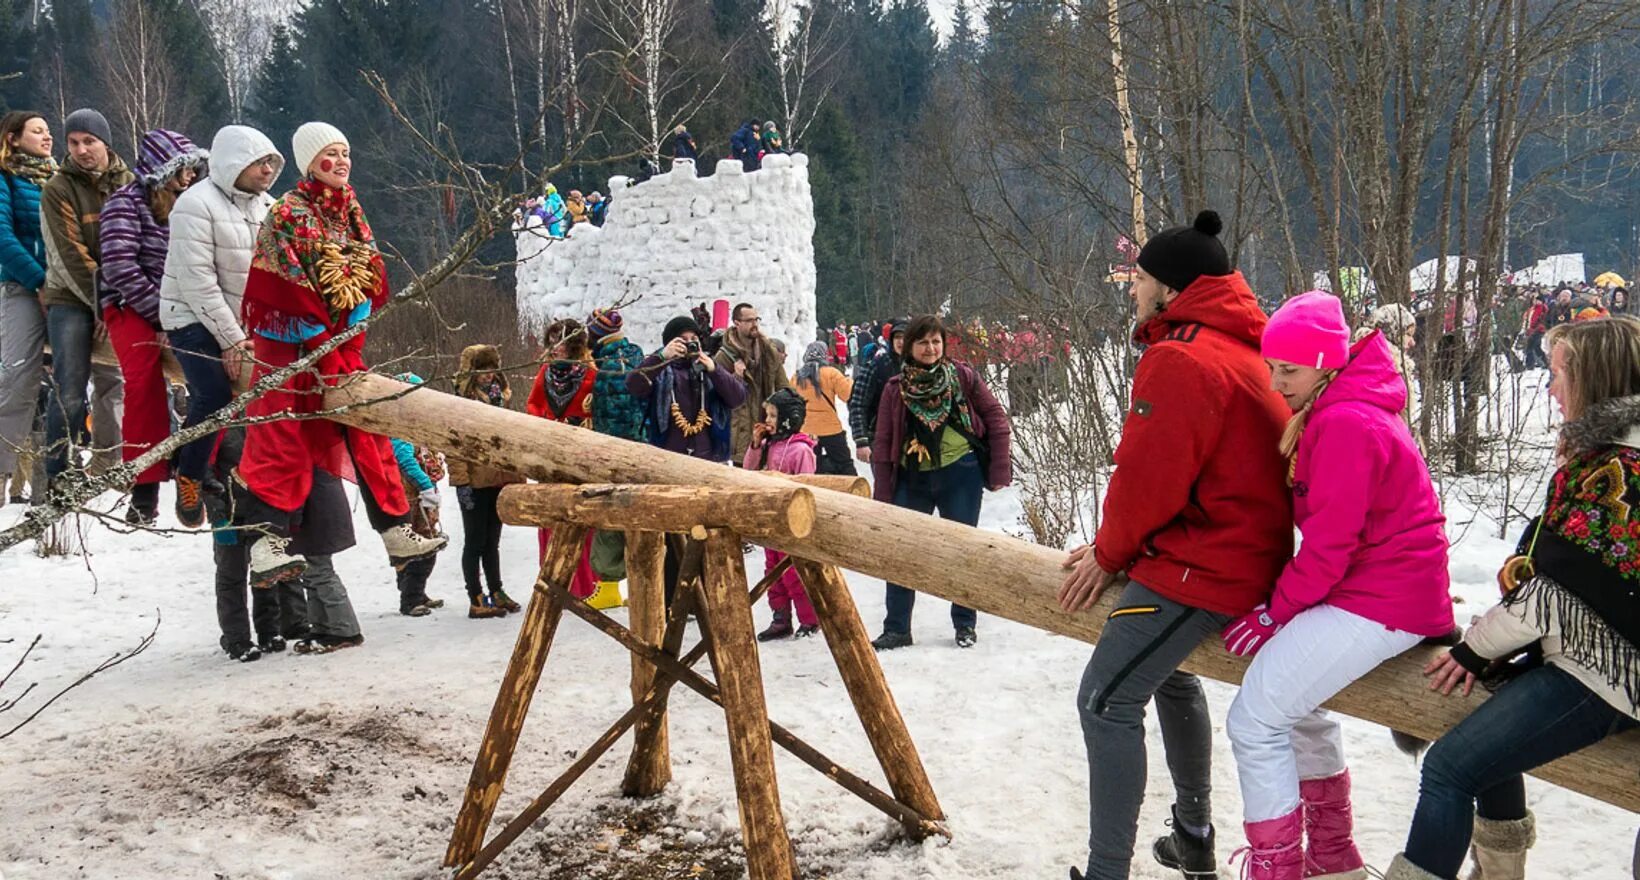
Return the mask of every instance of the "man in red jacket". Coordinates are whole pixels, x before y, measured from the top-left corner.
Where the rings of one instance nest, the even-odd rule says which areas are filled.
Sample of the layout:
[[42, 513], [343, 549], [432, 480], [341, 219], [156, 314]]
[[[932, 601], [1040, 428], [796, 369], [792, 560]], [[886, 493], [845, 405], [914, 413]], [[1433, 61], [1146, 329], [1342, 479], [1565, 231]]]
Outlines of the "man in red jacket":
[[1088, 611], [1106, 589], [1128, 577], [1080, 683], [1079, 708], [1090, 767], [1091, 827], [1087, 878], [1122, 880], [1128, 878], [1146, 777], [1143, 719], [1146, 705], [1154, 698], [1175, 789], [1172, 833], [1155, 841], [1156, 860], [1193, 880], [1217, 876], [1209, 802], [1212, 730], [1201, 683], [1177, 667], [1200, 642], [1265, 599], [1292, 550], [1292, 515], [1279, 439], [1290, 412], [1272, 388], [1258, 345], [1267, 319], [1217, 237], [1223, 225], [1216, 213], [1204, 210], [1191, 226], [1164, 229], [1142, 249], [1130, 294], [1137, 306], [1135, 342], [1147, 347], [1136, 368], [1131, 400], [1094, 544], [1072, 550], [1059, 600], [1068, 613]]

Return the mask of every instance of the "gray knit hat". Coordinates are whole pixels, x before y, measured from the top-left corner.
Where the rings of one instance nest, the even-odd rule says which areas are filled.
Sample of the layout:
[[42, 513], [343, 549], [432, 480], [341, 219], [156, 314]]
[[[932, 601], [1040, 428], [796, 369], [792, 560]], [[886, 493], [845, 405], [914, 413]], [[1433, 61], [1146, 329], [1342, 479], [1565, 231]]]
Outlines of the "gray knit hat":
[[88, 108], [80, 108], [69, 114], [64, 124], [65, 136], [75, 133], [88, 133], [112, 148], [112, 141], [110, 125], [102, 113], [96, 110]]

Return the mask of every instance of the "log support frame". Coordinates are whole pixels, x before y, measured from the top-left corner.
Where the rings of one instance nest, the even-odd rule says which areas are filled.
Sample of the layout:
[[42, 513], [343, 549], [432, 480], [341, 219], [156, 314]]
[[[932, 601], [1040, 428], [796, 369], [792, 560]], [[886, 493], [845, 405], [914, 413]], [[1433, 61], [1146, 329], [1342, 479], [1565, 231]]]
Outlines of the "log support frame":
[[[892, 697], [841, 573], [835, 567], [787, 558], [749, 590], [742, 555], [742, 533], [729, 528], [707, 528], [704, 541], [682, 538], [700, 532], [699, 522], [664, 523], [669, 533], [656, 532], [654, 512], [632, 504], [632, 521], [610, 504], [564, 504], [563, 487], [548, 487], [537, 499], [553, 494], [554, 504], [512, 504], [510, 521], [553, 528], [553, 535], [459, 811], [444, 862], [458, 880], [475, 879], [631, 729], [634, 745], [621, 785], [623, 795], [639, 797], [660, 793], [671, 778], [667, 710], [671, 687], [680, 683], [724, 709], [748, 872], [751, 880], [797, 880], [797, 865], [781, 808], [772, 749], [776, 744], [894, 819], [915, 839], [949, 834], [925, 770]], [[534, 690], [539, 683], [559, 619], [567, 611], [612, 638], [632, 653], [632, 706], [495, 836], [485, 840]], [[891, 790], [886, 792], [844, 768], [768, 717], [751, 608], [782, 575], [795, 568], [808, 585], [825, 638]], [[572, 598], [568, 588], [589, 525], [627, 527], [630, 628]], [[796, 497], [799, 513], [808, 493], [784, 488], [758, 500], [741, 491], [732, 500], [741, 508], [765, 502], [788, 510]], [[681, 551], [677, 591], [668, 609], [663, 572], [668, 539]], [[680, 657], [690, 612], [699, 609], [700, 642]], [[710, 660], [716, 684], [691, 669], [702, 657]], [[645, 486], [626, 486], [618, 493], [630, 501], [643, 498]], [[673, 487], [657, 487], [656, 498], [679, 498]], [[570, 521], [544, 521], [543, 508]]]

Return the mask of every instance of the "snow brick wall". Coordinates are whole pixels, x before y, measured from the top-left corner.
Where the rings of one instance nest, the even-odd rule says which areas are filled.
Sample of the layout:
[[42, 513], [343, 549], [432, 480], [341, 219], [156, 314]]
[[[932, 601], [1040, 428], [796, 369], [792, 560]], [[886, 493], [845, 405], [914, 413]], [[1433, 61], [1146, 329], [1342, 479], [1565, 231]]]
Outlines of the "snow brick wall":
[[612, 200], [604, 227], [576, 224], [566, 239], [552, 240], [535, 217], [515, 231], [517, 292], [521, 330], [538, 334], [549, 321], [567, 316], [583, 321], [592, 309], [622, 302], [628, 338], [648, 351], [658, 348], [665, 323], [700, 304], [726, 298], [730, 304], [747, 301], [759, 309], [764, 335], [786, 342], [793, 364], [805, 345], [816, 338], [814, 215], [805, 154], [765, 156], [760, 170], [747, 173], [737, 160], [720, 160], [714, 177], [696, 177], [688, 163], [633, 187], [623, 175], [609, 179]]

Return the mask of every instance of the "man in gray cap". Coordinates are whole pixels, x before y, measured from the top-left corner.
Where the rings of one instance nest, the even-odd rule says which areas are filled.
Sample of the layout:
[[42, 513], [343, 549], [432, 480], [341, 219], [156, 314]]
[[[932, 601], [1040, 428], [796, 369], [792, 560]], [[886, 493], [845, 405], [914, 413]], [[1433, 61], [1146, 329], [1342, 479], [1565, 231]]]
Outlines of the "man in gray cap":
[[95, 382], [92, 417], [93, 470], [120, 461], [123, 385], [117, 365], [91, 365], [91, 350], [99, 333], [95, 279], [100, 259], [99, 216], [105, 201], [117, 189], [135, 180], [133, 174], [110, 147], [111, 133], [106, 117], [92, 109], [79, 109], [67, 116], [65, 128], [69, 159], [43, 187], [41, 195], [42, 229], [46, 252], [46, 280], [40, 295], [47, 314], [47, 333], [52, 352], [52, 378], [57, 397], [47, 413], [47, 481], [79, 462], [70, 457], [70, 449], [78, 445], [80, 431], [86, 420], [88, 382]]

